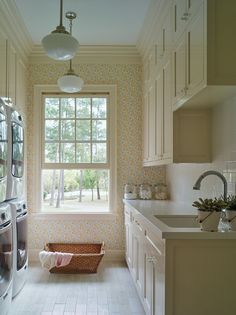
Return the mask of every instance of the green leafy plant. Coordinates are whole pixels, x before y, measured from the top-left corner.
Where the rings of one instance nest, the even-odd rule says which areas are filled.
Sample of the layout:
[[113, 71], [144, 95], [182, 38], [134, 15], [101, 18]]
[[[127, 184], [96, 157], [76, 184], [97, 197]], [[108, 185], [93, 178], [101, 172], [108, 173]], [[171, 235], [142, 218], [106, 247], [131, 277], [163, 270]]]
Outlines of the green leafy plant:
[[226, 207], [227, 203], [221, 198], [217, 198], [211, 199], [212, 198], [206, 199], [199, 198], [198, 201], [194, 201], [192, 205], [194, 207], [198, 208], [198, 210], [205, 211], [213, 212], [214, 211], [219, 212]]
[[226, 210], [232, 210], [236, 211], [236, 196], [234, 195], [229, 195], [226, 200]]

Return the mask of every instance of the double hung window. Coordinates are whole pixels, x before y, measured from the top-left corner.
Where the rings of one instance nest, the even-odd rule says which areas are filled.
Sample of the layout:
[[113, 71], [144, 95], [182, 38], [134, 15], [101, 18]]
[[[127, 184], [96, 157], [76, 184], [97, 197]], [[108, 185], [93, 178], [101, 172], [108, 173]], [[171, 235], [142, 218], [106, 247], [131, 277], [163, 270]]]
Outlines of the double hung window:
[[55, 93], [45, 93], [42, 93], [42, 108], [41, 115], [42, 119], [41, 132], [41, 209], [43, 212], [62, 213], [60, 212], [102, 213], [112, 211], [113, 203], [110, 195], [114, 196], [115, 170], [115, 111], [111, 102], [111, 97], [109, 93], [89, 93], [70, 95]]

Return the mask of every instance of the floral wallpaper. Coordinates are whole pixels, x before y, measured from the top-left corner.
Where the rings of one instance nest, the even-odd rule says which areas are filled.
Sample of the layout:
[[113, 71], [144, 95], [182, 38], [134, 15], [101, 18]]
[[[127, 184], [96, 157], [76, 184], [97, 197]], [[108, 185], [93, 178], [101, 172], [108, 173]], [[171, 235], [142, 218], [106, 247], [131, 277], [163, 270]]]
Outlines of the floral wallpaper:
[[[100, 220], [67, 220], [65, 221], [57, 219], [53, 220], [47, 220], [37, 219], [33, 216], [29, 216], [29, 249], [42, 249], [45, 243], [50, 241], [77, 242], [104, 241], [107, 249], [118, 250], [124, 249], [124, 239], [123, 206], [122, 202], [123, 194], [123, 188], [126, 182], [137, 184], [145, 182], [153, 184], [159, 181], [165, 181], [165, 167], [160, 167], [142, 168], [142, 68], [140, 64], [78, 64], [73, 66], [74, 70], [83, 78], [86, 84], [116, 84], [118, 96], [117, 121], [117, 213], [116, 220], [112, 221]], [[34, 162], [32, 154], [32, 149], [33, 140], [32, 136], [33, 94], [33, 89], [35, 84], [56, 84], [57, 78], [62, 75], [67, 71], [68, 64], [40, 64], [36, 63], [29, 66], [28, 77], [28, 93], [27, 97], [28, 101], [27, 113], [28, 117], [28, 132], [27, 136], [28, 144], [28, 206], [30, 211], [34, 212], [34, 205], [32, 200], [33, 190], [32, 179], [34, 175]]]

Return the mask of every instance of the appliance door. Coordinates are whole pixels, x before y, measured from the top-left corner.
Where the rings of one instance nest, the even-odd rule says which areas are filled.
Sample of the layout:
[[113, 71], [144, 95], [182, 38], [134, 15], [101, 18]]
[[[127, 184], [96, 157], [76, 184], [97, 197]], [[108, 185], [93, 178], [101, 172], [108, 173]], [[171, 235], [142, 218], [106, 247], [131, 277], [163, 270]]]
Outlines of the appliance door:
[[28, 254], [27, 232], [27, 213], [23, 213], [23, 214], [16, 218], [17, 234], [17, 270], [19, 270], [23, 268], [27, 260]]
[[6, 198], [6, 185], [7, 165], [7, 153], [8, 145], [7, 147], [8, 142], [7, 137], [7, 131], [6, 116], [2, 113], [0, 113], [0, 202], [3, 202]]
[[12, 271], [13, 255], [12, 234], [12, 223], [8, 222], [5, 226], [1, 226], [0, 229], [0, 296], [4, 295], [4, 294], [8, 288], [12, 278]]
[[19, 178], [23, 177], [24, 165], [24, 142], [23, 129], [22, 125], [21, 125], [16, 122], [12, 122], [12, 175], [15, 177]]

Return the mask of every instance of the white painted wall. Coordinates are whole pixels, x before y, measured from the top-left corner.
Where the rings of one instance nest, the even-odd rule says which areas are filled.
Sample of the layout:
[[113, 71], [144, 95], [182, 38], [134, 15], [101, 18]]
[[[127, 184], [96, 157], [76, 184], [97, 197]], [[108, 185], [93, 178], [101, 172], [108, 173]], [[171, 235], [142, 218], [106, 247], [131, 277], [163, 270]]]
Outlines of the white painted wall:
[[[218, 196], [223, 193], [223, 185], [220, 179], [215, 176], [210, 176], [202, 180], [201, 191], [194, 191], [192, 188], [195, 182], [201, 173], [207, 170], [213, 169], [224, 173], [227, 177], [229, 189], [229, 193], [235, 193], [236, 169], [236, 97], [224, 103], [214, 107], [212, 110], [212, 142], [213, 162], [209, 164], [175, 164], [167, 166], [167, 181], [169, 188], [171, 199], [178, 202], [189, 202], [191, 203], [199, 197], [213, 197]], [[229, 173], [229, 168], [232, 171]]]

